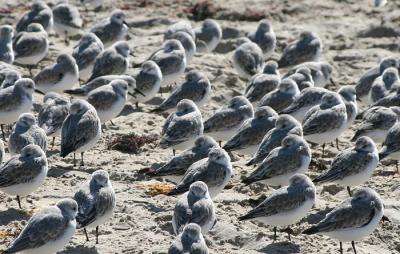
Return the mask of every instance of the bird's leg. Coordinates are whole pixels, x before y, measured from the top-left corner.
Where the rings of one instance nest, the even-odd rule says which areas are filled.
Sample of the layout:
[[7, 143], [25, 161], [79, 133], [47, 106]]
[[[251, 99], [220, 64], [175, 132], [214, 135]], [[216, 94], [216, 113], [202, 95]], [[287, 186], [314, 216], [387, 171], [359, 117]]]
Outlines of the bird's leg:
[[20, 198], [19, 194], [18, 196], [17, 194], [17, 200], [19, 207], [19, 209], [22, 209]]
[[115, 126], [115, 125], [111, 119], [110, 121], [113, 126]]
[[68, 33], [69, 32], [65, 31], [65, 40], [64, 40], [66, 45], [69, 46], [69, 42]]
[[219, 142], [219, 146], [222, 147], [222, 141], [217, 141]]
[[33, 73], [32, 72], [33, 66], [31, 65], [26, 66], [28, 67], [29, 73], [31, 77], [33, 77]]
[[96, 244], [98, 244], [98, 236], [99, 226], [97, 226], [96, 229]]
[[4, 124], [1, 124], [1, 129], [3, 140], [6, 141], [5, 136], [4, 128]]
[[352, 197], [352, 193], [349, 186], [347, 186], [347, 190], [350, 197]]
[[325, 157], [324, 156], [325, 148], [325, 142], [322, 146], [322, 154], [321, 158]]
[[274, 241], [276, 241], [277, 235], [277, 227], [274, 227]]
[[135, 105], [136, 105], [136, 109], [139, 109], [139, 102], [136, 102]]
[[55, 142], [55, 137], [53, 137], [52, 140], [52, 150], [54, 148]]
[[353, 248], [354, 254], [358, 254], [357, 253], [355, 246], [355, 242], [353, 240], [351, 243]]
[[175, 148], [174, 150], [173, 148], [173, 156], [175, 156], [176, 152]]
[[339, 151], [339, 141], [337, 137], [336, 140], [336, 147]]
[[76, 160], [75, 153], [73, 153], [73, 160], [74, 164], [73, 162], [75, 168], [76, 164]]
[[342, 242], [340, 242], [340, 253], [343, 254]]
[[81, 152], [81, 162], [80, 166], [84, 166], [84, 152]]
[[289, 227], [283, 230], [284, 233], [285, 231], [288, 235], [289, 242], [290, 240], [291, 242], [291, 235], [295, 234], [294, 233], [294, 231]]
[[89, 240], [88, 234], [86, 228], [84, 228], [84, 232], [86, 237], [86, 241], [90, 241]]

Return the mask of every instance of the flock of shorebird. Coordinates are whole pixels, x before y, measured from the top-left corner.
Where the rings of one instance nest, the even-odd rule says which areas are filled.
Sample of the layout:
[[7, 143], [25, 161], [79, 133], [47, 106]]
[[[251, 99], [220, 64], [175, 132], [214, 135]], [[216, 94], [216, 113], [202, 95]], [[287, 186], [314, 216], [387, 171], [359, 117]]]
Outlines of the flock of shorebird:
[[[350, 196], [327, 214], [323, 220], [305, 230], [303, 234], [322, 234], [338, 240], [342, 251], [342, 242], [350, 242], [356, 254], [355, 242], [372, 233], [384, 216], [383, 202], [377, 192], [368, 187], [358, 188], [354, 191], [349, 188], [365, 184], [372, 175], [380, 160], [389, 157], [397, 161], [400, 157], [400, 59], [388, 57], [362, 75], [356, 86], [342, 86], [336, 92], [323, 88], [332, 81], [332, 66], [326, 62], [319, 61], [322, 53], [322, 42], [314, 32], [303, 31], [297, 40], [286, 45], [278, 62], [269, 60], [276, 47], [276, 37], [270, 22], [266, 20], [260, 21], [256, 30], [239, 39], [233, 53], [232, 63], [239, 76], [248, 82], [243, 95], [231, 98], [227, 104], [204, 121], [199, 109], [209, 102], [212, 86], [205, 73], [187, 68], [196, 54], [210, 54], [222, 40], [222, 29], [216, 20], [206, 19], [200, 27], [192, 28], [189, 21], [180, 21], [170, 26], [165, 33], [162, 46], [141, 63], [134, 75], [126, 75], [129, 65], [130, 47], [125, 38], [129, 29], [124, 11], [115, 10], [108, 19], [98, 23], [80, 38], [71, 55], [61, 53], [52, 65], [43, 68], [35, 75], [31, 74], [39, 62], [48, 56], [49, 42], [48, 33], [52, 31], [65, 38], [65, 43], [69, 45], [71, 37], [82, 33], [82, 21], [77, 7], [63, 1], [50, 8], [42, 1], [35, 1], [28, 12], [19, 19], [15, 29], [9, 25], [0, 25], [0, 121], [4, 142], [8, 137], [7, 150], [12, 157], [3, 163], [5, 148], [1, 141], [0, 191], [16, 196], [21, 209], [20, 197], [28, 196], [40, 187], [46, 178], [48, 167], [46, 154], [48, 137], [61, 137], [60, 157], [74, 154], [81, 153], [81, 166], [84, 166], [84, 152], [95, 146], [102, 134], [102, 125], [118, 116], [128, 101], [137, 105], [149, 101], [163, 88], [170, 86], [184, 76], [185, 80], [174, 88], [164, 101], [150, 112], [171, 112], [162, 129], [160, 147], [173, 149], [174, 153], [172, 159], [159, 168], [145, 172], [150, 177], [161, 177], [177, 184], [167, 195], [180, 195], [174, 210], [172, 224], [176, 238], [167, 253], [209, 253], [203, 235], [213, 228], [217, 220], [213, 200], [231, 180], [233, 170], [229, 153], [233, 152], [252, 156], [246, 165], [255, 165], [255, 170], [241, 180], [244, 185], [260, 181], [269, 186], [278, 187], [273, 193], [238, 220], [258, 220], [274, 228], [275, 239], [277, 227], [288, 227], [298, 222], [310, 212], [316, 201], [316, 183], [335, 183], [346, 188]], [[20, 234], [3, 253], [53, 253], [62, 249], [69, 241], [77, 228], [84, 228], [95, 227], [97, 242], [99, 226], [111, 219], [116, 205], [116, 197], [107, 172], [100, 170], [94, 172], [73, 197], [64, 199], [32, 216]], [[328, 169], [312, 181], [306, 174], [312, 159], [310, 144], [323, 146], [334, 141], [352, 126], [358, 116], [362, 122], [355, 127], [354, 147], [338, 152]], [[32, 96], [35, 91], [45, 96], [38, 116], [31, 114], [33, 104]], [[24, 78], [14, 65], [29, 69], [30, 78]], [[366, 109], [359, 113], [357, 100], [362, 101]], [[6, 137], [6, 127], [14, 123], [11, 133]], [[101, 0], [82, 2], [100, 6]], [[380, 153], [375, 143], [383, 143]], [[286, 68], [285, 76], [280, 74], [280, 68]], [[76, 97], [72, 102], [68, 96]], [[292, 231], [288, 229], [289, 239]]]

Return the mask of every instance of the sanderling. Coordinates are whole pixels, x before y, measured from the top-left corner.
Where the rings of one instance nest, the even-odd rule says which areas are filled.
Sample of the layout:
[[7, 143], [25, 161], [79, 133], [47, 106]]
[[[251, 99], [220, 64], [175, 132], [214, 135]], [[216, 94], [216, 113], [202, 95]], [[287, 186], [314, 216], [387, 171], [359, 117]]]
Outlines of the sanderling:
[[317, 61], [319, 62], [305, 62], [291, 68], [284, 76], [284, 78], [291, 75], [296, 72], [299, 68], [305, 67], [309, 69], [311, 71], [311, 75], [314, 82], [314, 86], [321, 87], [325, 87], [329, 82], [333, 83], [332, 80], [331, 76], [333, 69], [331, 65], [329, 63], [321, 61], [321, 62]]
[[390, 93], [384, 97], [380, 99], [371, 105], [370, 105], [369, 109], [370, 108], [377, 106], [381, 106], [388, 107], [388, 108], [394, 106], [400, 106], [400, 85], [399, 85], [392, 88]]
[[233, 174], [233, 169], [231, 163], [230, 157], [224, 149], [220, 148], [211, 148], [207, 158], [201, 160], [196, 162], [189, 167], [182, 179], [168, 195], [172, 195], [181, 194], [189, 190], [191, 184], [197, 181], [202, 181], [207, 184], [209, 193], [211, 198], [213, 198], [219, 194], [229, 182]]
[[33, 105], [32, 100], [32, 94], [35, 88], [34, 82], [31, 79], [21, 78], [14, 85], [4, 89], [0, 89], [0, 121], [3, 137], [4, 138], [3, 124], [9, 124], [14, 123], [22, 113], [30, 112]]
[[314, 183], [321, 183], [332, 182], [348, 188], [346, 189], [351, 197], [351, 192], [350, 187], [360, 185], [366, 182], [371, 176], [379, 162], [378, 151], [374, 142], [371, 138], [364, 136], [358, 138], [354, 147], [341, 152], [333, 159], [330, 169], [313, 180]]
[[389, 130], [382, 145], [382, 148], [379, 154], [379, 159], [382, 160], [387, 157], [396, 160], [396, 168], [398, 172], [398, 160], [400, 160], [400, 141], [399, 143], [400, 135], [400, 123], [396, 122]]
[[201, 26], [193, 29], [195, 36], [197, 52], [203, 53], [204, 52], [212, 52], [218, 45], [222, 38], [222, 30], [218, 22], [212, 19], [205, 19]]
[[186, 224], [190, 223], [194, 223], [198, 224], [201, 228], [202, 234], [205, 234], [212, 229], [216, 222], [216, 216], [213, 202], [208, 191], [208, 186], [204, 182], [200, 181], [196, 181], [191, 184], [187, 192], [180, 196], [175, 206], [172, 221], [174, 232], [177, 235], [181, 233]]
[[74, 86], [79, 83], [79, 72], [78, 67], [75, 60], [72, 56], [66, 54], [62, 54], [57, 57], [56, 63], [53, 64], [42, 69], [38, 74], [33, 77], [36, 87], [38, 90], [44, 93], [53, 92], [61, 93], [65, 90], [70, 89]]
[[196, 45], [194, 39], [188, 33], [181, 31], [179, 31], [171, 35], [169, 39], [175, 39], [181, 42], [182, 45], [185, 50], [185, 54], [187, 63], [188, 66], [191, 63], [193, 58], [196, 51]]
[[[243, 216], [239, 217], [239, 221], [248, 220], [256, 220], [267, 225], [274, 226], [274, 240], [276, 240], [276, 236], [277, 226], [289, 226], [296, 223], [306, 216], [316, 202], [316, 189], [313, 183], [306, 175], [300, 174], [295, 174], [289, 178], [289, 184], [287, 187], [283, 187], [275, 191], [261, 203], [256, 207]], [[287, 231], [290, 242], [290, 235], [292, 231], [289, 227]]]
[[329, 92], [324, 94], [321, 100], [321, 104], [313, 107], [305, 114], [302, 124], [303, 130], [303, 134], [305, 139], [310, 142], [323, 145], [323, 156], [324, 154], [324, 148], [325, 144], [334, 140], [341, 135], [344, 130], [346, 130], [347, 124], [347, 115], [346, 106], [341, 98], [339, 94], [333, 92]]
[[322, 48], [322, 43], [319, 37], [315, 33], [308, 31], [303, 31], [300, 35], [299, 39], [287, 45], [284, 50], [278, 64], [280, 68], [284, 68], [290, 66], [299, 64], [304, 62], [313, 61], [318, 61], [321, 54]]
[[32, 254], [53, 254], [63, 249], [66, 244], [70, 241], [75, 232], [76, 226], [76, 222], [75, 218], [77, 213], [78, 207], [77, 203], [73, 199], [68, 198], [58, 201], [56, 205], [44, 209], [30, 218], [22, 231], [18, 237], [4, 253], [20, 253], [20, 252]]
[[114, 44], [118, 41], [125, 40], [126, 35], [128, 31], [128, 26], [126, 22], [125, 23], [126, 16], [124, 12], [120, 10], [115, 10], [111, 15], [111, 17], [96, 25], [89, 31], [95, 34], [103, 43], [105, 48], [107, 48]]
[[8, 143], [8, 150], [11, 155], [19, 154], [26, 145], [33, 144], [38, 145], [45, 153], [47, 150], [47, 137], [45, 131], [38, 126], [35, 117], [30, 113], [25, 113], [20, 115], [10, 135]]
[[78, 44], [74, 48], [72, 55], [76, 61], [79, 71], [79, 78], [82, 80], [87, 80], [92, 74], [94, 64], [97, 57], [104, 49], [103, 43], [101, 41], [94, 33], [85, 33], [81, 38]]
[[275, 127], [269, 131], [264, 137], [259, 146], [256, 152], [253, 156], [251, 160], [246, 164], [247, 166], [255, 164], [262, 162], [273, 149], [281, 145], [283, 139], [287, 136], [292, 134], [295, 135], [302, 136], [302, 127], [300, 123], [294, 118], [292, 116], [283, 114], [278, 117], [275, 123]]
[[264, 58], [267, 59], [272, 55], [275, 49], [276, 45], [276, 36], [274, 32], [271, 24], [268, 20], [264, 19], [258, 23], [258, 26], [256, 30], [256, 31], [248, 34], [248, 38], [252, 41], [256, 43], [262, 50], [264, 54]]
[[289, 178], [298, 173], [303, 174], [306, 172], [311, 161], [311, 150], [305, 140], [300, 136], [294, 135], [290, 135], [282, 140], [281, 146], [273, 149], [256, 169], [247, 177], [242, 180], [243, 183], [250, 184], [259, 181], [263, 182], [270, 186], [285, 186], [289, 184]]
[[392, 88], [396, 88], [395, 87], [400, 85], [400, 81], [398, 71], [395, 67], [390, 67], [386, 69], [385, 70], [381, 76], [377, 77], [373, 83], [369, 92], [368, 97], [369, 104], [373, 104], [374, 103], [380, 99], [386, 96], [390, 93]]
[[68, 46], [69, 42], [69, 37], [79, 34], [82, 28], [83, 22], [80, 16], [79, 11], [76, 6], [68, 3], [68, 0], [61, 0], [52, 8], [54, 24], [53, 25], [53, 29], [55, 33], [61, 36], [65, 36], [65, 42]]
[[374, 140], [377, 143], [381, 143], [384, 141], [387, 134], [390, 128], [396, 123], [397, 123], [400, 118], [400, 108], [396, 107], [392, 107], [388, 108], [380, 106], [376, 107], [372, 107], [364, 113], [363, 118], [360, 124], [356, 126], [354, 135], [351, 141], [355, 141], [362, 136], [367, 136]]
[[102, 86], [91, 91], [87, 96], [87, 100], [96, 110], [101, 123], [105, 123], [108, 121], [112, 121], [113, 118], [117, 117], [122, 110], [126, 103], [128, 91], [128, 84], [123, 80], [116, 79], [112, 81], [107, 85]]
[[32, 144], [26, 146], [21, 150], [21, 154], [12, 157], [0, 166], [0, 191], [4, 192], [10, 195], [16, 195], [19, 207], [21, 209], [20, 197], [27, 196], [39, 188], [43, 183], [47, 175], [48, 169], [47, 157], [43, 150], [39, 146]]
[[164, 34], [164, 40], [171, 39], [174, 34], [178, 32], [184, 32], [188, 34], [194, 39], [196, 37], [191, 25], [189, 21], [185, 20], [182, 20], [169, 26], [167, 30]]
[[210, 149], [219, 147], [217, 143], [212, 137], [206, 136], [199, 136], [195, 141], [193, 146], [185, 150], [181, 153], [175, 156], [169, 161], [159, 168], [151, 171], [147, 174], [152, 177], [165, 176], [169, 180], [176, 183], [180, 181], [187, 169], [194, 163], [198, 161], [207, 157]]
[[13, 70], [9, 70], [5, 75], [5, 77], [3, 81], [0, 86], [1, 89], [8, 88], [6, 87], [12, 86], [16, 83], [15, 82], [21, 78], [21, 74], [17, 71]]
[[300, 91], [304, 90], [305, 88], [310, 87], [309, 83], [311, 83], [311, 86], [314, 86], [314, 82], [312, 78], [311, 71], [309, 68], [305, 67], [301, 67], [296, 70], [296, 72], [283, 79], [289, 78], [296, 82], [297, 85]]
[[229, 101], [227, 106], [222, 108], [217, 111], [209, 118], [204, 122], [204, 133], [213, 137], [219, 142], [229, 140], [233, 136], [246, 120], [254, 117], [254, 113], [252, 104], [243, 96], [236, 96]]
[[55, 137], [60, 136], [61, 132], [62, 125], [69, 112], [70, 103], [69, 99], [64, 97], [59, 94], [51, 92], [44, 96], [43, 100], [43, 104], [41, 109], [38, 115], [38, 124], [45, 132], [47, 136], [53, 137], [53, 147], [54, 145]]
[[159, 67], [162, 73], [162, 86], [170, 85], [178, 80], [183, 74], [185, 70], [187, 63], [186, 61], [185, 50], [180, 41], [173, 39], [167, 39], [160, 48], [151, 55], [149, 59], [155, 62]]
[[203, 107], [208, 101], [211, 95], [211, 84], [208, 79], [206, 75], [201, 72], [196, 70], [193, 70], [186, 73], [185, 77], [185, 81], [180, 85], [176, 87], [166, 99], [155, 109], [152, 111], [162, 111], [173, 112], [176, 108], [177, 104], [183, 99], [188, 99], [194, 102], [197, 106], [199, 108]]
[[262, 97], [266, 94], [276, 89], [281, 81], [277, 63], [273, 61], [268, 61], [265, 65], [262, 73], [255, 74], [249, 81], [246, 88], [245, 93], [245, 97], [255, 106]]
[[88, 242], [89, 240], [86, 230], [86, 228], [96, 228], [96, 245], [98, 242], [98, 234], [99, 226], [103, 224], [113, 216], [113, 211], [116, 205], [116, 200], [115, 193], [107, 172], [103, 170], [96, 170], [91, 176], [80, 188], [78, 192], [75, 193], [74, 198], [78, 205], [78, 213], [76, 217], [78, 228], [83, 228]]
[[357, 99], [363, 101], [361, 102], [367, 103], [368, 101], [368, 94], [371, 87], [376, 78], [380, 76], [387, 68], [392, 67], [398, 67], [399, 64], [397, 59], [394, 57], [388, 57], [383, 59], [382, 59], [378, 65], [366, 71], [360, 78], [356, 85]]
[[250, 79], [254, 75], [260, 72], [263, 67], [263, 53], [260, 47], [256, 43], [252, 42], [247, 38], [242, 38], [239, 43], [242, 43], [235, 50], [233, 54], [233, 60], [232, 62], [234, 67], [238, 73], [240, 77], [246, 79]]
[[275, 126], [275, 122], [278, 115], [272, 108], [267, 106], [261, 107], [255, 109], [254, 117], [246, 120], [243, 124], [238, 130], [235, 135], [231, 137], [223, 147], [227, 151], [236, 151], [242, 154], [254, 154], [263, 138], [266, 133]]
[[177, 104], [176, 112], [169, 115], [164, 124], [161, 135], [162, 135], [160, 145], [163, 149], [170, 147], [173, 149], [175, 155], [175, 149], [179, 150], [183, 150], [193, 145], [195, 139], [203, 134], [203, 123], [201, 113], [194, 102], [187, 99], [183, 99]]
[[12, 64], [14, 60], [14, 54], [12, 44], [12, 39], [14, 35], [12, 26], [7, 25], [3, 25], [1, 26], [0, 27], [0, 61], [2, 61], [9, 64]]
[[340, 250], [343, 254], [342, 246], [342, 242], [351, 242], [355, 254], [356, 252], [354, 241], [360, 240], [373, 232], [381, 221], [384, 213], [384, 205], [378, 193], [369, 188], [360, 188], [355, 192], [353, 197], [346, 199], [325, 216], [325, 218], [315, 225], [302, 232], [307, 235], [316, 234], [320, 234], [325, 235], [340, 241]]
[[123, 80], [128, 83], [128, 87], [136, 88], [136, 80], [132, 77], [128, 75], [104, 75], [106, 76], [101, 76], [94, 79], [84, 84], [79, 87], [67, 90], [64, 90], [64, 93], [79, 97], [86, 97], [89, 93], [95, 89], [108, 84], [112, 81], [118, 79]]
[[98, 77], [108, 75], [120, 75], [125, 74], [129, 66], [129, 59], [130, 49], [128, 43], [125, 41], [118, 41], [109, 48], [100, 53], [96, 59], [94, 63], [92, 74], [88, 81], [90, 81]]
[[289, 114], [295, 118], [300, 122], [302, 122], [307, 111], [312, 108], [312, 107], [321, 103], [321, 98], [322, 100], [323, 95], [329, 92], [327, 89], [319, 87], [310, 87], [301, 91], [300, 93], [289, 106], [285, 109], [280, 112], [283, 114]]
[[86, 101], [78, 99], [78, 100], [73, 101], [70, 107], [69, 114], [63, 123], [61, 134], [61, 148], [60, 157], [66, 157], [69, 153], [74, 153], [74, 167], [75, 165], [75, 153], [81, 153], [81, 166], [85, 165], [83, 159], [84, 152], [94, 147], [101, 136], [101, 123], [96, 111], [93, 106]]
[[18, 21], [16, 26], [16, 30], [17, 32], [26, 31], [28, 26], [32, 23], [37, 23], [41, 24], [44, 29], [48, 32], [52, 29], [53, 23], [53, 15], [51, 10], [48, 6], [44, 1], [39, 0], [32, 3], [31, 10], [30, 10], [23, 15]]
[[276, 89], [267, 94], [262, 97], [258, 103], [258, 107], [268, 106], [274, 109], [278, 113], [287, 108], [294, 100], [300, 93], [299, 89], [295, 81], [289, 78], [285, 78], [287, 79], [282, 80]]
[[349, 128], [353, 123], [358, 113], [358, 108], [356, 98], [356, 91], [354, 86], [352, 85], [345, 85], [340, 88], [337, 92], [341, 97], [346, 107], [347, 119], [347, 127], [345, 128]]
[[195, 253], [208, 254], [208, 248], [201, 232], [200, 226], [195, 223], [189, 223], [184, 227], [182, 232], [176, 238], [168, 250], [168, 254], [174, 254]]
[[23, 31], [18, 33], [15, 38], [13, 42], [13, 48], [15, 56], [14, 62], [19, 64], [28, 66], [31, 75], [31, 69], [35, 66], [43, 59], [47, 56], [49, 45], [48, 37], [47, 33], [39, 23], [33, 23], [27, 26], [27, 31]]
[[136, 104], [137, 108], [139, 105], [139, 103], [146, 102], [153, 98], [159, 90], [161, 85], [162, 77], [162, 73], [160, 69], [156, 63], [151, 60], [144, 62], [141, 66], [139, 71], [133, 75], [133, 76], [136, 81], [136, 88], [142, 92], [144, 96], [129, 97], [130, 101]]

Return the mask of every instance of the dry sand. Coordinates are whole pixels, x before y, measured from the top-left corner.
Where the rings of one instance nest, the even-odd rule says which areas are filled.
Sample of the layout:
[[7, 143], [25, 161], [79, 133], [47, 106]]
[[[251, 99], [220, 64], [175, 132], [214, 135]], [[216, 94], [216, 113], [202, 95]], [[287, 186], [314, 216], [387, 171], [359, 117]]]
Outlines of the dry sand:
[[[143, 106], [139, 111], [128, 105], [124, 115], [114, 120], [116, 126], [107, 125], [104, 135], [94, 149], [85, 154], [87, 166], [72, 168], [72, 156], [62, 160], [59, 155], [59, 139], [54, 148], [48, 152], [50, 171], [44, 185], [35, 193], [22, 201], [24, 210], [18, 210], [15, 199], [0, 192], [0, 231], [17, 231], [16, 222], [30, 218], [27, 211], [31, 213], [54, 203], [61, 198], [71, 196], [94, 170], [103, 169], [109, 171], [117, 197], [117, 206], [114, 218], [100, 229], [100, 244], [94, 245], [94, 232], [90, 232], [91, 241], [87, 243], [82, 230], [78, 230], [71, 241], [62, 253], [80, 253], [85, 254], [104, 253], [166, 253], [173, 238], [171, 219], [176, 198], [162, 195], [151, 196], [146, 193], [147, 185], [155, 180], [147, 179], [137, 172], [150, 166], [156, 166], [170, 158], [172, 154], [171, 150], [162, 150], [154, 144], [147, 144], [140, 149], [138, 154], [126, 153], [107, 149], [109, 141], [118, 135], [132, 133], [149, 136], [159, 136], [165, 116], [146, 113], [162, 99], [156, 98], [151, 104]], [[399, 56], [400, 41], [398, 32], [400, 24], [400, 1], [388, 0], [389, 4], [381, 9], [373, 9], [371, 1], [363, 0], [292, 0], [254, 0], [250, 1], [234, 0], [217, 0], [214, 5], [221, 8], [214, 16], [224, 28], [233, 28], [225, 35], [234, 37], [256, 28], [256, 20], [263, 15], [271, 20], [278, 39], [277, 58], [288, 41], [294, 40], [301, 30], [308, 29], [318, 33], [323, 42], [323, 59], [334, 65], [333, 76], [338, 85], [354, 84], [363, 72], [384, 57], [393, 55]], [[211, 253], [338, 253], [338, 242], [322, 236], [308, 236], [297, 234], [289, 243], [285, 233], [279, 234], [277, 242], [273, 242], [272, 228], [253, 222], [239, 222], [236, 218], [250, 209], [247, 199], [269, 194], [272, 190], [261, 184], [254, 184], [249, 187], [239, 184], [239, 180], [253, 169], [243, 165], [249, 157], [236, 156], [233, 163], [235, 175], [232, 182], [236, 186], [220, 194], [215, 201], [218, 223], [206, 238]], [[124, 1], [107, 1], [105, 8], [97, 12], [86, 12], [80, 7], [87, 30], [98, 20], [107, 17], [114, 8], [121, 8], [126, 11], [131, 25], [129, 42], [137, 57], [130, 60], [135, 63], [142, 61], [162, 42], [163, 33], [169, 24], [186, 17], [185, 9], [192, 5], [190, 1], [154, 0], [129, 0]], [[382, 196], [390, 222], [380, 226], [373, 234], [357, 244], [358, 253], [400, 253], [400, 247], [400, 201], [400, 188], [399, 175], [394, 174], [394, 165], [379, 165], [373, 177], [365, 185], [375, 189]], [[203, 117], [208, 117], [212, 111], [225, 104], [232, 97], [243, 93], [246, 83], [239, 79], [230, 62], [232, 54], [228, 52], [235, 39], [226, 39], [214, 54], [196, 55], [190, 67], [205, 72], [212, 83], [213, 97], [203, 110]], [[320, 220], [324, 214], [347, 196], [345, 189], [331, 185], [317, 188], [318, 200], [311, 213], [292, 229], [297, 233]], [[27, 0], [7, 1], [1, 0], [0, 15], [1, 24], [15, 24], [16, 20], [27, 8]], [[59, 53], [72, 52], [72, 46], [66, 47], [61, 38], [52, 37], [49, 56], [40, 64], [44, 66], [53, 62]], [[353, 132], [349, 129], [340, 139], [341, 149], [351, 147], [350, 138]], [[0, 234], [0, 250], [9, 244], [15, 236]], [[336, 155], [337, 148], [328, 147], [328, 162]], [[308, 175], [313, 178], [320, 173], [315, 167], [311, 167]], [[383, 19], [389, 26], [368, 30], [371, 25], [379, 26]], [[351, 253], [351, 245], [345, 242], [344, 253]], [[317, 147], [312, 150], [316, 157], [320, 157], [321, 148]], [[35, 95], [35, 102], [40, 104], [42, 97]], [[357, 36], [367, 30], [366, 36]], [[393, 37], [374, 38], [381, 35]], [[329, 87], [334, 91], [338, 87]], [[72, 3], [79, 5], [77, 0]]]

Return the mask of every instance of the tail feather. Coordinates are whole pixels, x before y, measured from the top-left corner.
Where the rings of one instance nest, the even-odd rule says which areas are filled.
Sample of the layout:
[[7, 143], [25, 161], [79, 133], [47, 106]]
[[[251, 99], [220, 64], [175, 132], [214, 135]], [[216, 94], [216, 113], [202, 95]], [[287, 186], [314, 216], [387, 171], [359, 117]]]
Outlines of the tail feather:
[[249, 214], [244, 215], [239, 217], [238, 218], [239, 221], [243, 221], [247, 220], [252, 219], [252, 216]]
[[315, 234], [319, 232], [318, 227], [314, 226], [310, 227], [310, 228], [303, 231], [302, 234], [305, 234], [310, 235]]
[[72, 89], [64, 90], [63, 92], [68, 94], [75, 95], [84, 95], [85, 93], [84, 89], [80, 88], [75, 88], [77, 89]]
[[182, 194], [186, 192], [187, 190], [187, 188], [182, 188], [176, 187], [166, 195], [171, 196], [173, 196]]
[[379, 153], [379, 159], [380, 161], [387, 157], [388, 155], [388, 154], [384, 152], [380, 152], [382, 153]]

